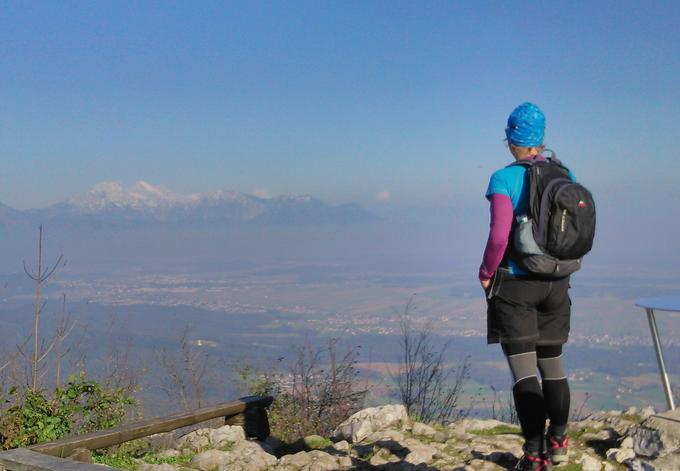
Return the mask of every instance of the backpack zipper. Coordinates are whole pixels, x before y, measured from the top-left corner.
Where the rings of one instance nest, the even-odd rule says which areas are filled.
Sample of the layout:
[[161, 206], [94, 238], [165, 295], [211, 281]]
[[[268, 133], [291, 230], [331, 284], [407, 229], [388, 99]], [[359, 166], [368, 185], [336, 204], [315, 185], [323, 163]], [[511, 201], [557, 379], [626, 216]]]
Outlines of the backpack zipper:
[[563, 209], [562, 213], [561, 222], [561, 232], [565, 232], [565, 221], [567, 213], [567, 209]]
[[563, 185], [557, 189], [552, 199], [556, 198], [559, 193], [565, 187], [572, 183], [574, 183], [568, 178], [554, 178], [546, 185], [542, 192], [540, 206], [538, 207], [543, 210], [537, 215], [533, 215], [538, 221], [538, 230], [536, 236], [538, 237], [537, 242], [539, 242], [539, 246], [546, 243], [547, 231], [546, 225], [549, 214], [548, 202], [550, 194], [554, 186], [561, 184]]

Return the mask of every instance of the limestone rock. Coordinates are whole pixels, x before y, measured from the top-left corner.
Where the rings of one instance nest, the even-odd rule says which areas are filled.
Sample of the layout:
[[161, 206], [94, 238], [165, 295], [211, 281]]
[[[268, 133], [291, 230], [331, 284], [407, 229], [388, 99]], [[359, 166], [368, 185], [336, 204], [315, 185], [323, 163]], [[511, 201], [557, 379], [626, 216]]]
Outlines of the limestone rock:
[[191, 467], [204, 471], [211, 471], [229, 462], [229, 453], [224, 451], [216, 450], [208, 450], [193, 457], [191, 461]]
[[211, 471], [215, 469], [254, 471], [264, 470], [276, 464], [277, 460], [274, 456], [264, 451], [261, 446], [254, 442], [244, 441], [237, 442], [230, 451], [223, 451], [214, 449], [206, 451], [195, 456], [191, 462], [191, 467], [204, 471]]
[[342, 440], [332, 445], [333, 449], [337, 451], [347, 453], [350, 451], [350, 447], [348, 442], [346, 440]]
[[450, 427], [447, 431], [449, 438], [447, 442], [452, 440], [463, 441], [472, 439], [475, 435], [468, 433], [461, 429], [453, 428]]
[[636, 421], [632, 420], [629, 420], [630, 416], [625, 414], [620, 411], [608, 411], [604, 412], [597, 412], [592, 414], [582, 421], [576, 423], [577, 428], [594, 428], [599, 429], [607, 427], [611, 428], [620, 436], [626, 435], [628, 431], [637, 425]]
[[177, 471], [177, 467], [169, 464], [150, 464], [144, 463], [137, 466], [137, 471]]
[[202, 428], [189, 433], [176, 440], [176, 448], [182, 450], [199, 453], [210, 448], [221, 448], [229, 446], [237, 442], [246, 440], [245, 434], [242, 426], [234, 426], [226, 425], [216, 429]]
[[408, 422], [408, 417], [406, 409], [403, 405], [387, 405], [387, 406], [368, 408], [356, 413], [338, 426], [333, 433], [333, 437], [336, 441], [345, 440], [352, 442], [360, 442], [369, 435], [374, 432], [390, 428], [394, 428], [398, 429]]
[[247, 469], [263, 470], [276, 464], [277, 460], [275, 456], [266, 452], [257, 442], [244, 441], [236, 443], [233, 449], [228, 452], [230, 460], [229, 465], [241, 464], [248, 465]]
[[466, 433], [483, 430], [488, 430], [503, 425], [510, 425], [494, 419], [466, 419], [449, 424], [449, 428], [459, 433]]
[[652, 462], [642, 462], [643, 470], [646, 471], [676, 471], [680, 470], [680, 453], [674, 453], [662, 457], [657, 459]]
[[406, 457], [404, 461], [412, 464], [417, 465], [422, 463], [427, 464], [431, 463], [433, 459], [433, 456], [437, 453], [436, 449], [430, 446], [424, 445], [409, 447], [410, 452]]
[[302, 451], [293, 455], [287, 455], [281, 458], [278, 464], [277, 469], [288, 471], [321, 471], [343, 469], [351, 468], [351, 459], [348, 457], [340, 457], [334, 456], [319, 450], [313, 450], [309, 452]]
[[384, 430], [375, 432], [368, 435], [363, 441], [370, 442], [400, 442], [405, 440], [404, 433], [396, 430]]
[[602, 471], [602, 463], [596, 458], [587, 454], [583, 454], [583, 455], [578, 462], [582, 467], [582, 471]]
[[189, 433], [179, 438], [176, 445], [177, 449], [195, 453], [199, 453], [209, 448], [210, 446], [210, 440], [209, 436], [211, 429], [199, 429]]
[[415, 448], [421, 445], [422, 445], [422, 443], [420, 439], [410, 437], [408, 438], [399, 443], [402, 445], [406, 448]]
[[494, 471], [507, 469], [485, 460], [477, 459], [473, 459], [469, 464], [469, 467], [464, 468], [467, 471], [468, 469], [476, 471]]
[[623, 439], [620, 445], [620, 448], [625, 449], [633, 449], [634, 445], [634, 443], [632, 437], [627, 437]]
[[622, 464], [627, 461], [635, 458], [636, 456], [635, 452], [630, 448], [624, 448], [620, 449], [618, 448], [614, 448], [607, 451], [606, 454], [607, 459], [615, 461]]
[[383, 454], [377, 453], [373, 455], [369, 461], [370, 466], [381, 466], [389, 463], [389, 461]]
[[297, 470], [305, 466], [308, 466], [311, 461], [311, 457], [310, 457], [308, 452], [302, 451], [297, 453], [283, 456], [279, 461], [278, 466], [287, 469]]
[[424, 436], [430, 438], [434, 437], [437, 432], [434, 428], [426, 424], [418, 422], [412, 423], [411, 432], [415, 435], [420, 436]]
[[220, 448], [246, 439], [244, 429], [240, 426], [235, 425], [235, 426], [226, 425], [219, 428], [210, 430], [208, 434], [210, 445], [215, 448]]
[[[402, 406], [385, 406], [363, 410], [352, 416], [334, 431], [335, 444], [318, 435], [311, 435], [299, 440], [300, 452], [282, 456], [277, 460], [273, 451], [290, 453], [291, 448], [271, 436], [263, 442], [248, 441], [240, 426], [227, 426], [214, 429], [199, 429], [178, 439], [173, 447], [155, 455], [162, 457], [172, 457], [191, 451], [198, 453], [190, 465], [181, 466], [140, 464], [139, 471], [315, 471], [352, 469], [470, 471], [498, 471], [511, 469], [522, 454], [523, 439], [520, 434], [497, 428], [510, 426], [495, 420], [467, 419], [449, 425], [443, 430], [418, 422], [410, 422]], [[617, 471], [625, 468], [636, 471], [680, 471], [680, 412], [651, 415], [641, 423], [637, 423], [650, 410], [630, 408], [624, 412], [612, 411], [594, 413], [583, 421], [569, 424], [573, 434], [570, 448], [571, 464], [585, 471]], [[606, 461], [600, 454], [606, 449]]]
[[633, 447], [636, 454], [645, 457], [654, 458], [664, 456], [680, 449], [680, 408], [676, 410], [657, 415], [653, 415], [648, 418], [641, 424], [632, 429], [629, 435], [633, 440]]
[[351, 469], [353, 465], [351, 458], [348, 456], [341, 456], [336, 458], [337, 460], [339, 470], [340, 469]]

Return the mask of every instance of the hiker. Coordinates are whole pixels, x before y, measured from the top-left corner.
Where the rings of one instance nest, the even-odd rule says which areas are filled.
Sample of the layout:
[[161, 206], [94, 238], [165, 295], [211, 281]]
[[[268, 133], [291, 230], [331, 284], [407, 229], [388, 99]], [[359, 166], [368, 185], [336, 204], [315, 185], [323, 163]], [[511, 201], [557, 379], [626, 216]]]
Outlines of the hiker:
[[[574, 176], [556, 160], [551, 163], [544, 155], [545, 116], [535, 103], [523, 103], [511, 112], [506, 129], [507, 146], [516, 161], [492, 174], [486, 194], [490, 204], [490, 230], [478, 277], [487, 297], [487, 343], [500, 343], [507, 360], [514, 380], [513, 391], [514, 402], [524, 438], [524, 455], [517, 464], [516, 470], [550, 470], [553, 464], [566, 462], [568, 441], [567, 430], [570, 402], [570, 391], [563, 363], [563, 344], [567, 342], [570, 324], [569, 274], [580, 267], [580, 258], [562, 260], [543, 253], [538, 247], [527, 255], [518, 254], [513, 241], [520, 229], [520, 221], [527, 222], [527, 214], [531, 212], [530, 189], [529, 173], [532, 166], [551, 164], [550, 169], [560, 173], [559, 184], [571, 184], [578, 193], [576, 206], [590, 211], [594, 233], [594, 207], [587, 191], [575, 182]], [[592, 245], [592, 235], [586, 234], [590, 241], [570, 242], [585, 245], [576, 252], [587, 252]], [[561, 230], [565, 233], [566, 208], [561, 219]], [[580, 227], [567, 220], [566, 225], [571, 229]], [[527, 229], [531, 235], [532, 225], [529, 219]], [[546, 418], [550, 425], [546, 433]], [[578, 239], [579, 233], [569, 235]], [[542, 381], [536, 376], [539, 369]], [[525, 266], [540, 273], [530, 272]]]

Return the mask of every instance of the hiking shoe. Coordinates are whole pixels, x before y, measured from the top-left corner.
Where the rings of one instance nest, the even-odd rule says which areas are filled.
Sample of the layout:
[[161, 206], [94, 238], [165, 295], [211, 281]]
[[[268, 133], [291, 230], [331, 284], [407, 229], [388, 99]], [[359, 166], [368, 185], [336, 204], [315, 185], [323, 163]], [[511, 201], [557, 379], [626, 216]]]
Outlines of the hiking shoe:
[[547, 438], [548, 452], [551, 460], [553, 464], [563, 463], [568, 461], [568, 446], [569, 438], [567, 434], [563, 436], [552, 436], [548, 433]]
[[550, 459], [546, 458], [535, 452], [530, 452], [525, 450], [524, 454], [513, 469], [515, 471], [552, 471], [553, 469]]

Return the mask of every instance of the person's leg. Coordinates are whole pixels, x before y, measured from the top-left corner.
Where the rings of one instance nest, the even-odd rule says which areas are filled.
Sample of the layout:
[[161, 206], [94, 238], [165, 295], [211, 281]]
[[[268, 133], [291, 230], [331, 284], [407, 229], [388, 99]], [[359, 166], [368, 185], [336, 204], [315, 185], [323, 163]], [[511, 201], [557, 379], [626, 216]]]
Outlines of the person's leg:
[[566, 374], [563, 363], [562, 345], [556, 345], [552, 346], [537, 346], [536, 348], [538, 367], [541, 373], [542, 381], [542, 387], [547, 415], [550, 419], [549, 432], [552, 436], [564, 436], [567, 429], [570, 405], [570, 391]]
[[555, 464], [563, 463], [568, 461], [568, 449], [569, 439], [567, 433], [567, 428], [570, 404], [570, 392], [568, 382], [563, 364], [562, 349], [561, 345], [553, 346], [537, 346], [538, 365], [542, 378], [542, 386], [547, 414], [550, 420], [547, 436], [547, 445], [551, 460]]
[[569, 277], [550, 282], [546, 297], [537, 306], [537, 316], [541, 337], [537, 343], [538, 364], [543, 381], [543, 391], [545, 398], [547, 412], [550, 419], [550, 427], [549, 432], [554, 436], [563, 436], [566, 432], [570, 403], [570, 391], [563, 364], [562, 345], [567, 341], [570, 328], [571, 303], [568, 292], [569, 288]]
[[525, 451], [536, 453], [541, 451], [543, 442], [546, 418], [546, 412], [542, 390], [537, 375], [537, 357], [534, 343], [523, 343], [521, 344], [501, 344], [513, 376], [513, 395], [519, 421], [525, 441]]

